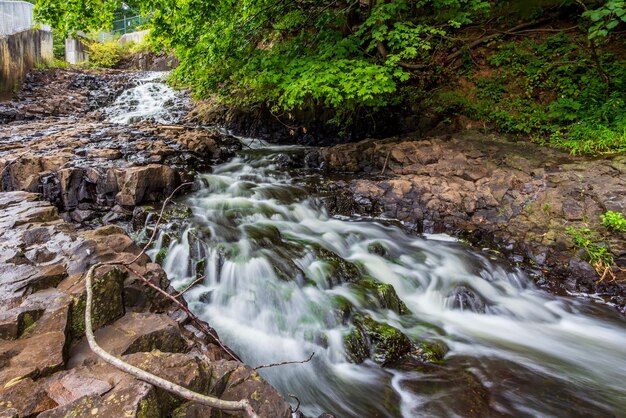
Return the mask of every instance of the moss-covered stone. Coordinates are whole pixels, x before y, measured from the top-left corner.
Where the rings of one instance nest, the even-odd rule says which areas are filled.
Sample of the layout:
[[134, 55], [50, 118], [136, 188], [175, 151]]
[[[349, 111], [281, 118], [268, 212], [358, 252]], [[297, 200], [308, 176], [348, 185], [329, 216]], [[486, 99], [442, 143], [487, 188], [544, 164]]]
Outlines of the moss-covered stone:
[[379, 242], [374, 242], [369, 244], [367, 248], [369, 253], [384, 257], [387, 255], [387, 251], [385, 247]]
[[369, 356], [369, 345], [362, 330], [358, 327], [353, 327], [344, 337], [344, 345], [346, 352], [351, 362], [359, 364], [366, 360]]
[[370, 277], [358, 280], [357, 284], [362, 290], [363, 288], [366, 297], [375, 300], [380, 307], [391, 310], [400, 315], [406, 314], [410, 312], [406, 305], [402, 301], [397, 294], [394, 287], [389, 284], [379, 282]]
[[162, 247], [161, 247], [155, 256], [155, 262], [162, 265], [167, 256], [168, 252], [168, 247], [164, 246]]
[[[127, 273], [118, 267], [109, 266], [96, 269], [92, 283], [93, 293], [94, 297], [92, 309], [93, 327], [94, 330], [106, 325], [123, 316], [125, 312], [123, 300], [124, 282]], [[82, 279], [77, 285], [83, 287], [78, 289], [78, 292], [74, 297], [71, 307], [70, 314], [70, 331], [72, 338], [76, 339], [82, 337], [85, 332], [85, 323], [84, 318], [86, 303], [86, 293], [84, 281]]]
[[384, 365], [395, 361], [404, 355], [410, 352], [412, 346], [409, 338], [399, 330], [387, 324], [378, 322], [367, 316], [362, 316], [354, 320], [357, 326], [361, 328], [371, 342], [371, 346], [370, 350], [372, 359], [377, 362]]
[[422, 360], [426, 362], [439, 364], [443, 363], [445, 356], [449, 350], [446, 344], [442, 341], [438, 340], [423, 342], [419, 345], [419, 356]]
[[368, 316], [358, 315], [354, 319], [354, 327], [344, 337], [344, 345], [349, 359], [353, 362], [360, 363], [369, 358], [380, 364], [385, 365], [395, 361], [411, 351], [412, 346], [410, 340], [399, 330], [389, 325], [378, 322]]
[[355, 264], [342, 258], [333, 252], [320, 247], [317, 247], [315, 251], [318, 258], [324, 261], [328, 264], [329, 268], [328, 274], [332, 285], [339, 283], [356, 282], [361, 275], [359, 267]]

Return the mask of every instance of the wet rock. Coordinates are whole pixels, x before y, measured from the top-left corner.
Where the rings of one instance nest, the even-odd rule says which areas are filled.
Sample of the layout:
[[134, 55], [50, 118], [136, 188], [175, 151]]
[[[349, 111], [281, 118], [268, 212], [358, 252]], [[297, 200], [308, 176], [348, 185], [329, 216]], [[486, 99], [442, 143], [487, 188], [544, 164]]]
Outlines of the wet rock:
[[141, 202], [157, 201], [165, 198], [171, 194], [174, 189], [180, 183], [180, 179], [176, 172], [169, 167], [160, 165], [150, 165], [145, 167], [139, 167], [117, 172], [117, 182], [119, 191], [116, 196], [116, 202], [122, 206], [134, 206]]
[[212, 408], [206, 406], [191, 402], [185, 402], [173, 411], [172, 418], [198, 418], [211, 417], [212, 412]]
[[[94, 270], [93, 279], [93, 294], [94, 296], [92, 310], [94, 330], [110, 323], [124, 315], [123, 291], [124, 281], [127, 275], [126, 271], [122, 268], [117, 266], [103, 266]], [[83, 336], [85, 331], [84, 313], [86, 305], [86, 291], [84, 278], [75, 278], [74, 276], [58, 287], [72, 296], [70, 332], [74, 339]]]
[[412, 348], [410, 340], [401, 332], [397, 329], [389, 325], [377, 322], [368, 316], [362, 315], [358, 315], [353, 319], [354, 327], [344, 338], [344, 344], [351, 361], [358, 363], [363, 362], [366, 358], [370, 358], [376, 362], [385, 365], [396, 361], [403, 356], [409, 353]]
[[[140, 313], [129, 313], [112, 324], [102, 328], [95, 332], [96, 341], [108, 352], [117, 356], [156, 350], [173, 353], [188, 351], [188, 346], [180, 331], [178, 324], [166, 315], [162, 314]], [[69, 368], [95, 361], [97, 357], [90, 349], [86, 341], [82, 341], [81, 343], [72, 348]]]
[[34, 416], [58, 405], [49, 395], [44, 389], [41, 384], [30, 378], [25, 378], [8, 385], [3, 385], [0, 389], [0, 417], [15, 417]]
[[423, 361], [431, 363], [442, 363], [444, 360], [446, 354], [449, 350], [448, 346], [442, 341], [436, 340], [437, 341], [424, 342], [420, 343], [417, 351], [419, 356]]

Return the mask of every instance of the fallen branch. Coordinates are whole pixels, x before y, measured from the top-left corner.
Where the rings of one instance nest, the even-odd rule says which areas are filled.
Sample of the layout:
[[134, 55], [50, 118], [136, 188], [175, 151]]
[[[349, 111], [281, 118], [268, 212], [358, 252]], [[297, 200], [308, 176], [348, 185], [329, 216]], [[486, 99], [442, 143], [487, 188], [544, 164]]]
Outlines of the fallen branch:
[[292, 394], [288, 394], [289, 397], [293, 398], [297, 401], [297, 405], [295, 409], [293, 411], [294, 414], [298, 412], [299, 408], [301, 403], [298, 397]]
[[164, 379], [132, 365], [112, 355], [103, 349], [97, 344], [92, 327], [92, 306], [93, 302], [92, 279], [95, 269], [102, 266], [116, 264], [115, 262], [109, 262], [107, 263], [98, 263], [92, 266], [88, 271], [86, 278], [86, 288], [85, 331], [88, 343], [92, 351], [106, 362], [123, 371], [141, 380], [186, 399], [214, 408], [227, 411], [244, 411], [249, 418], [259, 418], [250, 403], [246, 398], [238, 401], [228, 401], [198, 393]]
[[261, 365], [254, 368], [255, 371], [264, 368], [268, 368], [285, 365], [292, 364], [301, 364], [306, 363], [311, 361], [315, 354], [315, 352], [312, 352], [308, 359], [300, 361], [287, 361], [278, 363], [274, 363], [265, 365]]

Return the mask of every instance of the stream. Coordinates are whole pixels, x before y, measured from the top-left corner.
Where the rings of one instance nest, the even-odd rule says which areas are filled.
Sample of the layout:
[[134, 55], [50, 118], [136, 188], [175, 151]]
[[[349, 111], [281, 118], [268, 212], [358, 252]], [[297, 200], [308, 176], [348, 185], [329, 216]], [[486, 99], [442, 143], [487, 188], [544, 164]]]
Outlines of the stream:
[[[537, 288], [526, 274], [489, 251], [477, 249], [446, 235], [417, 235], [393, 220], [371, 218], [363, 214], [346, 217], [330, 216], [308, 186], [313, 182], [329, 182], [323, 175], [284, 169], [282, 162], [306, 152], [305, 148], [271, 145], [243, 138], [247, 146], [237, 157], [196, 178], [199, 190], [177, 200], [191, 209], [192, 216], [161, 233], [149, 256], [160, 259], [174, 287], [182, 290], [199, 276], [203, 279], [184, 294], [193, 311], [215, 328], [225, 343], [251, 365], [306, 359], [314, 352], [311, 362], [263, 369], [259, 373], [286, 396], [294, 393], [301, 403], [300, 410], [309, 417], [329, 411], [339, 417], [465, 417], [506, 416], [527, 417], [622, 416], [626, 410], [626, 322], [609, 308], [583, 299], [556, 297]], [[115, 123], [132, 123], [147, 115], [154, 121], [172, 123], [162, 100], [171, 100], [173, 94], [154, 77], [122, 95], [106, 113]], [[391, 361], [373, 347], [371, 338], [362, 337], [371, 353], [354, 364], [354, 331], [365, 333], [366, 324], [378, 324], [407, 336], [413, 353]], [[424, 343], [446, 348], [442, 361], [424, 362]]]

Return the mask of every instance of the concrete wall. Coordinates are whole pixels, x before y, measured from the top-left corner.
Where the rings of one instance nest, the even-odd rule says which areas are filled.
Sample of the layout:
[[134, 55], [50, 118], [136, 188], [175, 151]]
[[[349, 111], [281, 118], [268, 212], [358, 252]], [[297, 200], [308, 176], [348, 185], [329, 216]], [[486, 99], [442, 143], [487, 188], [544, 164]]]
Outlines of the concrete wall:
[[121, 36], [118, 42], [123, 45], [124, 44], [129, 42], [133, 42], [138, 43], [142, 41], [149, 34], [149, 30], [146, 30], [142, 31], [138, 31], [130, 33], [127, 33]]
[[75, 65], [81, 62], [89, 61], [89, 58], [87, 52], [87, 47], [80, 39], [80, 37], [76, 38], [69, 38], [65, 40], [65, 59], [69, 64]]
[[26, 73], [37, 64], [53, 60], [53, 37], [52, 32], [38, 29], [30, 29], [0, 38], [0, 99], [10, 97], [18, 87]]

